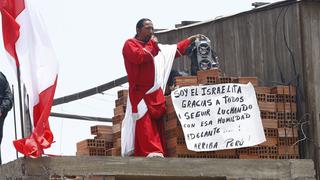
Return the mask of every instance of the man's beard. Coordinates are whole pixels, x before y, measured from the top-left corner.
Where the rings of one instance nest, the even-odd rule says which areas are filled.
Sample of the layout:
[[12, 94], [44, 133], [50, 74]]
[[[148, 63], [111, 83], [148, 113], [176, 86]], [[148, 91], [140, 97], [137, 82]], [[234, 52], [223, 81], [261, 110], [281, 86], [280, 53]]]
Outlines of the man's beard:
[[153, 35], [147, 35], [144, 39], [143, 41], [145, 42], [149, 42], [152, 36]]

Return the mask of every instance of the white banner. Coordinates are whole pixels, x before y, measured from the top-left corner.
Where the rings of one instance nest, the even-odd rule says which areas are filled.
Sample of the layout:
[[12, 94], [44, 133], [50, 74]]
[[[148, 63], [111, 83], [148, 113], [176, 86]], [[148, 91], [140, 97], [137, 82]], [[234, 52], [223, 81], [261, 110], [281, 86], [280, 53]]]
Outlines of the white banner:
[[171, 96], [176, 113], [183, 129], [185, 139], [188, 149], [194, 151], [212, 151], [226, 149], [231, 149], [252, 146], [259, 144], [265, 141], [264, 131], [261, 120], [260, 113], [253, 85], [250, 83], [246, 85], [242, 84], [223, 84], [203, 86], [194, 86], [184, 87], [174, 90], [171, 94]]

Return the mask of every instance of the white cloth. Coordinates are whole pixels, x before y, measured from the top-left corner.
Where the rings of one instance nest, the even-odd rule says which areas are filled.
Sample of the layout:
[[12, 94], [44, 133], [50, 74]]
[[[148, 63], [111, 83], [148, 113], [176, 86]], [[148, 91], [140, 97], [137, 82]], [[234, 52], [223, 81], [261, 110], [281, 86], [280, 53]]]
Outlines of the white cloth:
[[[121, 135], [121, 156], [128, 156], [134, 154], [134, 145], [136, 120], [141, 119], [148, 110], [144, 100], [141, 100], [138, 105], [138, 113], [132, 113], [132, 108], [128, 94], [126, 111], [124, 119], [122, 122]], [[155, 75], [154, 86], [146, 93], [149, 94], [161, 88], [165, 91], [166, 84], [170, 74], [177, 49], [177, 45], [163, 45], [159, 44], [160, 51], [156, 57], [154, 57], [155, 71]]]

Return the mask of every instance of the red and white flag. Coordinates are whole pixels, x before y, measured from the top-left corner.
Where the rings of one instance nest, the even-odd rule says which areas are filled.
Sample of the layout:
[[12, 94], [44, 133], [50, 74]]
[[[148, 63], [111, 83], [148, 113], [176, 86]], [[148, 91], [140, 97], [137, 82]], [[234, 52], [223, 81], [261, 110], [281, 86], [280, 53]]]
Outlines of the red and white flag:
[[44, 149], [49, 148], [53, 141], [53, 135], [50, 129], [48, 118], [50, 114], [52, 104], [57, 82], [58, 65], [49, 37], [39, 11], [39, 3], [42, 0], [0, 0], [0, 4], [2, 19], [2, 29], [4, 46], [8, 54], [8, 57], [15, 66], [20, 69], [21, 75], [21, 79], [24, 84], [29, 97], [29, 106], [31, 117], [33, 124], [33, 131], [30, 136], [13, 142], [16, 149], [21, 153], [29, 157], [39, 157], [44, 153]]

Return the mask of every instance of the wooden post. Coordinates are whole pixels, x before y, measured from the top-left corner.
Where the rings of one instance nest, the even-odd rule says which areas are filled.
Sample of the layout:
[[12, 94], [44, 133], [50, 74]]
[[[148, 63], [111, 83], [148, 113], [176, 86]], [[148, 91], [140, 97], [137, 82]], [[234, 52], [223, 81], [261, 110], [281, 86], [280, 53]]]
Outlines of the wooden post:
[[106, 179], [104, 180], [116, 180], [115, 176], [106, 176]]

